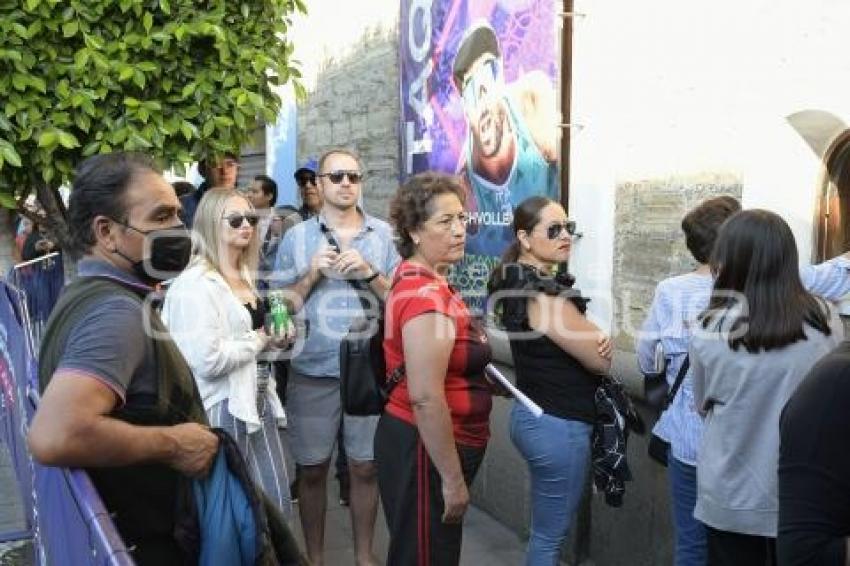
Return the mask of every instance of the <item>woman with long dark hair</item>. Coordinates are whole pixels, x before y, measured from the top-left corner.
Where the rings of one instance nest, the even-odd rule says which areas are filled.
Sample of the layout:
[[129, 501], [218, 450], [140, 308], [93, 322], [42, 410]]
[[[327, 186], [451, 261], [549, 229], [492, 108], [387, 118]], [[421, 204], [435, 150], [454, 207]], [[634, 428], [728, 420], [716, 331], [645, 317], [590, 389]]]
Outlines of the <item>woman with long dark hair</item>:
[[532, 197], [525, 200], [515, 209], [513, 219], [514, 241], [505, 253], [502, 262], [492, 273], [488, 286], [490, 306], [495, 310], [498, 320], [508, 332], [519, 389], [540, 406], [545, 413], [538, 419], [520, 403], [515, 403], [511, 415], [510, 433], [513, 442], [527, 462], [531, 476], [532, 516], [526, 564], [536, 566], [557, 564], [561, 546], [569, 531], [571, 521], [583, 493], [590, 458], [592, 429], [596, 414], [595, 396], [602, 375], [609, 371], [612, 345], [600, 329], [585, 317], [586, 302], [573, 287], [574, 278], [566, 273], [556, 274], [555, 269], [568, 259], [574, 227], [560, 204], [545, 197]]
[[706, 419], [697, 464], [698, 495], [694, 516], [708, 527], [708, 563], [712, 565], [775, 564], [775, 539], [777, 532], [777, 468], [780, 412], [810, 368], [838, 344], [844, 334], [840, 321], [827, 303], [806, 292], [800, 278], [796, 244], [788, 224], [776, 214], [763, 210], [749, 210], [734, 215], [721, 227], [710, 262], [716, 278], [708, 308], [703, 313], [691, 343], [690, 353], [695, 403]]

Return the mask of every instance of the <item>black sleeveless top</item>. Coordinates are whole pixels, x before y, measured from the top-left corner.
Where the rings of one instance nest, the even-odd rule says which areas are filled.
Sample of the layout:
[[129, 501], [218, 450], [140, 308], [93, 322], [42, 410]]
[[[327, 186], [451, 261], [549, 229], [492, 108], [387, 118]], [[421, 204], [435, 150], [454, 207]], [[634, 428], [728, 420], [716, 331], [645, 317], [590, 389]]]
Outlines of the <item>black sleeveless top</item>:
[[[545, 413], [556, 417], [573, 419], [591, 423], [595, 420], [595, 394], [600, 378], [586, 369], [573, 357], [562, 349], [548, 337], [532, 330], [528, 323], [527, 304], [529, 299], [524, 296], [509, 296], [500, 299], [494, 307], [502, 324], [509, 333], [525, 333], [526, 337], [509, 337], [517, 379], [517, 387], [531, 399], [541, 406]], [[542, 274], [532, 267], [522, 264], [513, 264], [505, 267], [505, 277], [494, 291], [526, 291], [532, 296], [536, 293], [559, 295], [572, 301], [583, 315], [586, 311], [587, 299], [581, 297], [580, 292], [572, 288], [575, 279], [567, 273], [552, 277]]]
[[250, 303], [244, 303], [243, 305], [250, 315], [252, 322], [252, 329], [257, 330], [263, 327], [265, 324], [266, 307], [264, 301], [257, 299], [257, 307], [252, 307]]

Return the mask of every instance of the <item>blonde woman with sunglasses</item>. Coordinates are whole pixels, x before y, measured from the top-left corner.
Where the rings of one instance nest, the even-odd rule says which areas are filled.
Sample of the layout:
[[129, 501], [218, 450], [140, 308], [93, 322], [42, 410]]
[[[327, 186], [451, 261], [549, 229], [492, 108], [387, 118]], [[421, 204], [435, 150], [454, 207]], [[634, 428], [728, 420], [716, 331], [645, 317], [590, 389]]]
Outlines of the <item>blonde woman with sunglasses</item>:
[[287, 519], [291, 518], [291, 496], [277, 420], [285, 415], [276, 391], [276, 384], [267, 362], [258, 362], [258, 357], [265, 351], [285, 346], [293, 339], [293, 329], [289, 328], [284, 336], [270, 337], [264, 328], [265, 306], [255, 287], [259, 240], [256, 228], [259, 217], [246, 197], [231, 189], [218, 188], [209, 190], [200, 202], [194, 219], [193, 234], [195, 241], [193, 263], [170, 286], [163, 305], [163, 317], [176, 343], [192, 368], [211, 426], [224, 428], [234, 437], [248, 462], [255, 480], [269, 498], [277, 504]]

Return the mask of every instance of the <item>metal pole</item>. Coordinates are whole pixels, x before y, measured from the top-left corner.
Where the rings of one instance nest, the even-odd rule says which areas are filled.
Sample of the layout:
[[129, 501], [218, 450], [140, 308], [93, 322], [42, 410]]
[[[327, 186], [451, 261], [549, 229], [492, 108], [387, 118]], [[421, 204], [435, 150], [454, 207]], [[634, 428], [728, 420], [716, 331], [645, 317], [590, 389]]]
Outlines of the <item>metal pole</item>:
[[13, 265], [13, 269], [19, 269], [31, 265], [57, 257], [59, 254], [59, 252], [53, 252], [46, 255], [24, 262]]
[[[561, 76], [561, 123], [571, 123], [571, 118], [572, 53], [573, 41], [573, 22], [575, 15], [573, 11], [573, 0], [563, 0], [562, 27], [560, 60]], [[561, 128], [561, 135], [560, 175], [561, 187], [560, 198], [565, 210], [569, 213], [569, 193], [571, 133], [569, 128]]]

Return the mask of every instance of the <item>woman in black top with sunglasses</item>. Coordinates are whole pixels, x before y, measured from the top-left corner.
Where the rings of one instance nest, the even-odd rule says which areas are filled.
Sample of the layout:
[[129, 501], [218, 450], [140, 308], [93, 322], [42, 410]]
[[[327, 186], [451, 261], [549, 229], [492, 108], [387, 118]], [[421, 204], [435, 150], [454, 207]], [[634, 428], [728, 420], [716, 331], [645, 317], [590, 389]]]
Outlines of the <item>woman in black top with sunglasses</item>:
[[250, 202], [243, 196], [230, 189], [210, 189], [200, 201], [193, 225], [195, 247], [193, 264], [170, 284], [163, 307], [163, 319], [175, 341], [192, 369], [211, 426], [222, 427], [231, 434], [241, 449], [258, 484], [287, 518], [291, 518], [291, 497], [277, 421], [284, 413], [268, 363], [257, 359], [264, 351], [285, 346], [293, 337], [293, 328], [280, 337], [269, 336], [264, 329], [265, 307], [255, 287], [259, 243], [256, 228], [258, 218]]
[[609, 370], [612, 350], [610, 340], [585, 315], [585, 300], [572, 288], [573, 278], [567, 274], [555, 274], [555, 269], [568, 259], [575, 224], [569, 221], [561, 204], [544, 197], [532, 197], [522, 202], [514, 211], [513, 228], [516, 237], [488, 282], [489, 304], [508, 333], [519, 389], [542, 407], [544, 414], [538, 419], [520, 403], [515, 403], [512, 412], [510, 430], [512, 441], [527, 461], [531, 475], [532, 517], [526, 564], [536, 566], [557, 564], [561, 546], [569, 532], [571, 520], [583, 493], [590, 456], [591, 431], [596, 412], [594, 399], [600, 376]]

